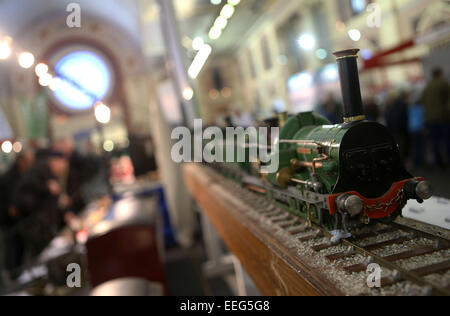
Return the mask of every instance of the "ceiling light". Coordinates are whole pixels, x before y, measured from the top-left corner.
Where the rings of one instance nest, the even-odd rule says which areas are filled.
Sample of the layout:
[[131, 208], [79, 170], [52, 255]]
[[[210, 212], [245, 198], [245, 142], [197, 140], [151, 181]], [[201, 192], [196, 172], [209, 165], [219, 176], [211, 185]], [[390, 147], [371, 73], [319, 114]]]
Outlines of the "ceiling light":
[[105, 124], [109, 123], [111, 119], [111, 111], [109, 107], [104, 104], [100, 102], [99, 102], [95, 105], [95, 109], [94, 112], [96, 120], [100, 123]]
[[336, 64], [329, 64], [323, 68], [323, 70], [321, 73], [321, 79], [325, 82], [334, 82], [338, 80], [339, 72], [338, 74], [338, 69]]
[[43, 63], [39, 63], [35, 68], [35, 72], [38, 77], [40, 77], [48, 73], [49, 68], [48, 65], [47, 65]]
[[219, 91], [215, 89], [211, 89], [209, 92], [209, 97], [214, 100], [218, 98], [220, 93], [219, 92]]
[[204, 40], [200, 37], [196, 37], [192, 42], [192, 48], [197, 51], [201, 49], [201, 48], [204, 44]]
[[210, 0], [211, 4], [216, 5], [220, 5], [222, 2], [222, 0]]
[[368, 60], [372, 58], [372, 53], [371, 51], [367, 49], [364, 49], [361, 51], [361, 55], [364, 60]]
[[313, 49], [316, 43], [314, 36], [310, 34], [305, 34], [301, 36], [298, 41], [301, 48], [305, 50], [309, 50]]
[[352, 29], [348, 31], [348, 36], [349, 34], [350, 39], [356, 42], [360, 40], [361, 38], [361, 32], [359, 30], [355, 29]]
[[13, 149], [13, 145], [10, 141], [6, 141], [2, 143], [1, 148], [3, 152], [7, 154], [11, 153], [11, 152]]
[[0, 59], [2, 60], [6, 59], [10, 56], [11, 52], [11, 48], [9, 43], [7, 41], [4, 41], [0, 42]]
[[240, 0], [228, 0], [228, 4], [235, 6], [236, 6], [242, 1]]
[[183, 91], [183, 98], [188, 101], [192, 100], [193, 96], [194, 96], [194, 92], [192, 88], [190, 87], [186, 87]]
[[111, 152], [113, 151], [115, 146], [114, 142], [110, 140], [106, 140], [103, 145], [103, 149], [107, 152]]
[[49, 86], [53, 78], [50, 74], [47, 73], [43, 75], [39, 78], [39, 84], [44, 87], [45, 87]]
[[13, 144], [13, 148], [14, 152], [19, 153], [22, 151], [23, 147], [21, 143], [20, 142], [16, 142]]
[[321, 60], [323, 60], [327, 58], [328, 54], [326, 50], [324, 49], [317, 49], [315, 53], [317, 58]]
[[29, 52], [24, 52], [19, 55], [19, 64], [22, 68], [27, 69], [33, 66], [34, 62], [35, 62], [35, 58], [33, 54]]
[[228, 22], [228, 21], [225, 17], [221, 16], [218, 16], [215, 21], [214, 26], [215, 26], [221, 29], [222, 30], [227, 26]]
[[222, 35], [222, 31], [219, 27], [213, 26], [210, 31], [209, 34], [210, 39], [214, 40], [218, 39]]
[[220, 15], [227, 19], [231, 18], [233, 15], [235, 11], [235, 10], [234, 6], [230, 5], [231, 4], [226, 4], [222, 9], [220, 13]]

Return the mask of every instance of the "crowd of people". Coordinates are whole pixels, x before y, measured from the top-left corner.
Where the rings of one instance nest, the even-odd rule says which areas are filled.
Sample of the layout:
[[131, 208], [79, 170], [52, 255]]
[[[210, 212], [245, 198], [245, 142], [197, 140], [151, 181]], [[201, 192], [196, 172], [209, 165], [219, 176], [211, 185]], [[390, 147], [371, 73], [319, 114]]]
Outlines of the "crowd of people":
[[450, 88], [448, 83], [444, 78], [442, 70], [437, 68], [432, 72], [432, 78], [423, 91], [403, 92], [387, 104], [385, 115], [386, 123], [393, 133], [399, 145], [402, 154], [404, 158], [411, 157], [415, 166], [421, 166], [427, 163], [426, 146], [428, 143], [431, 150], [433, 164], [443, 168], [450, 163]]
[[95, 167], [93, 162], [75, 151], [72, 140], [64, 140], [55, 143], [51, 148], [43, 150], [24, 149], [16, 158], [15, 162], [7, 172], [0, 176], [0, 227], [3, 240], [3, 249], [4, 267], [13, 274], [17, 271], [27, 262], [33, 259], [45, 248], [58, 232], [77, 212], [83, 208], [85, 202], [81, 193], [81, 187], [89, 178]]

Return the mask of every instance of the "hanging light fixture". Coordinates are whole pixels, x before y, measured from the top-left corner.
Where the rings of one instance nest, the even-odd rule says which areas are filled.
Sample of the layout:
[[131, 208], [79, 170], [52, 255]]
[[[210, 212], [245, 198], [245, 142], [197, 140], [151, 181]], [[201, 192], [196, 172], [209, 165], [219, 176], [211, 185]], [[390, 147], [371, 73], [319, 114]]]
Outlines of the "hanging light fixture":
[[20, 66], [25, 69], [28, 69], [33, 66], [34, 62], [35, 62], [35, 58], [33, 54], [29, 52], [24, 52], [19, 55], [19, 60], [18, 58], [19, 64]]

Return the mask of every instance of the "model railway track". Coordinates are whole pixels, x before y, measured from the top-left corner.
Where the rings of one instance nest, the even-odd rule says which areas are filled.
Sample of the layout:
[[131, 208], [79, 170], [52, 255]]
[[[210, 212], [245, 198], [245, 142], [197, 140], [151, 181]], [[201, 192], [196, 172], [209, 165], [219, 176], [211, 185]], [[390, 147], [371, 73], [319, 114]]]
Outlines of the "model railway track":
[[[254, 206], [256, 211], [276, 228], [286, 232], [299, 243], [312, 243], [311, 249], [316, 253], [327, 251], [325, 258], [332, 264], [336, 264], [348, 274], [366, 272], [368, 265], [374, 262], [389, 273], [381, 278], [381, 287], [386, 288], [402, 282], [408, 282], [421, 288], [421, 294], [428, 295], [446, 296], [450, 295], [450, 283], [443, 286], [430, 281], [426, 276], [445, 273], [450, 271], [450, 263], [449, 256], [443, 256], [442, 261], [425, 264], [413, 269], [407, 269], [400, 263], [405, 260], [414, 260], [419, 261], [422, 257], [450, 250], [450, 240], [443, 237], [407, 226], [396, 223], [381, 224], [381, 228], [375, 228], [356, 234], [350, 238], [341, 240], [338, 244], [331, 243], [332, 234], [323, 228], [315, 224], [310, 225], [304, 220], [273, 204], [264, 197], [256, 193], [230, 182], [230, 188], [234, 195], [239, 196], [250, 205]], [[356, 264], [345, 264], [345, 260], [357, 255], [363, 256], [364, 260]], [[386, 254], [381, 254], [385, 249], [396, 249]], [[409, 247], [403, 246], [409, 243], [414, 245]]]
[[428, 275], [445, 272], [450, 269], [450, 261], [444, 261], [440, 263], [425, 266], [412, 270], [407, 270], [394, 262], [406, 259], [416, 258], [439, 251], [448, 249], [448, 245], [444, 246], [438, 246], [415, 248], [404, 252], [400, 252], [389, 256], [380, 256], [372, 251], [389, 245], [400, 244], [408, 241], [412, 241], [414, 237], [401, 237], [396, 239], [391, 239], [380, 243], [367, 246], [362, 246], [350, 239], [342, 240], [342, 243], [349, 246], [349, 252], [345, 254], [339, 253], [326, 257], [331, 261], [350, 255], [357, 253], [366, 257], [366, 263], [343, 267], [347, 272], [352, 273], [366, 271], [368, 263], [376, 263], [383, 267], [391, 270], [392, 272], [390, 276], [381, 279], [381, 286], [389, 286], [402, 281], [409, 281], [424, 287], [424, 294], [443, 295], [450, 295], [450, 290], [435, 284], [423, 278]]
[[[367, 267], [370, 263], [376, 263], [383, 267], [392, 271], [390, 276], [381, 279], [381, 286], [386, 287], [402, 281], [410, 281], [420, 286], [424, 287], [424, 294], [443, 295], [450, 295], [450, 289], [441, 287], [423, 278], [430, 274], [441, 273], [450, 270], [450, 260], [444, 261], [439, 263], [428, 265], [412, 270], [408, 270], [397, 264], [397, 261], [416, 258], [440, 251], [449, 249], [450, 241], [438, 236], [433, 235], [410, 227], [393, 223], [389, 223], [386, 228], [377, 231], [369, 232], [354, 236], [351, 238], [342, 240], [340, 244], [335, 245], [331, 243], [322, 244], [312, 247], [314, 251], [318, 252], [322, 250], [344, 245], [349, 247], [344, 251], [338, 251], [325, 257], [330, 261], [330, 263], [359, 254], [367, 259], [362, 263], [342, 267], [347, 273], [357, 273], [366, 271]], [[378, 255], [375, 251], [390, 246], [398, 245], [413, 241], [418, 238], [425, 238], [433, 241], [433, 245], [415, 247], [411, 249], [386, 256]], [[388, 238], [383, 241], [361, 245], [361, 241], [378, 235], [398, 232], [401, 231], [410, 234], [405, 236]], [[302, 242], [326, 236], [333, 237], [329, 232], [321, 228], [311, 228], [313, 234], [297, 239]]]
[[[450, 262], [449, 260], [434, 264], [428, 265], [412, 270], [407, 270], [400, 265], [396, 264], [397, 261], [416, 258], [441, 251], [449, 249], [450, 241], [438, 236], [433, 235], [410, 227], [394, 223], [390, 223], [383, 229], [354, 236], [348, 239], [342, 240], [340, 244], [334, 245], [330, 243], [322, 244], [312, 247], [317, 252], [340, 245], [344, 245], [348, 247], [345, 251], [338, 251], [332, 254], [325, 256], [331, 263], [359, 254], [367, 258], [364, 262], [357, 264], [342, 267], [347, 273], [357, 273], [365, 271], [370, 263], [376, 263], [383, 267], [392, 271], [390, 276], [381, 278], [381, 286], [386, 287], [402, 281], [408, 281], [424, 287], [424, 294], [443, 295], [450, 295], [450, 289], [439, 286], [425, 279], [426, 275], [445, 272], [450, 270]], [[433, 245], [427, 246], [420, 246], [404, 251], [400, 251], [396, 253], [385, 256], [379, 255], [375, 251], [391, 246], [399, 245], [413, 241], [418, 238], [426, 238], [433, 242]], [[386, 240], [365, 244], [361, 244], [362, 240], [384, 234], [394, 233], [399, 231], [408, 233], [408, 235], [397, 237], [386, 238]], [[324, 236], [332, 237], [331, 233], [319, 228], [320, 234], [317, 230], [308, 238], [303, 237], [300, 241], [305, 241]]]

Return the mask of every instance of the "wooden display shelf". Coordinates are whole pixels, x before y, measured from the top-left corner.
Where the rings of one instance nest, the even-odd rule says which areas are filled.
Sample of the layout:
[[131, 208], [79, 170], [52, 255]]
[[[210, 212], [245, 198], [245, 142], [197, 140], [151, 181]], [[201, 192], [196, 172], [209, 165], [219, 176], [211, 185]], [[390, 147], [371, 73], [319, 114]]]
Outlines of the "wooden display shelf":
[[206, 214], [229, 249], [240, 261], [262, 294], [266, 296], [275, 296], [286, 295], [290, 296], [343, 295], [340, 291], [316, 269], [312, 268], [296, 251], [295, 247], [287, 245], [277, 238], [274, 233], [263, 227], [251, 217], [247, 216], [243, 210], [246, 206], [223, 185], [223, 178], [218, 174], [199, 164], [190, 163], [184, 165], [184, 172], [186, 183], [191, 193]]

